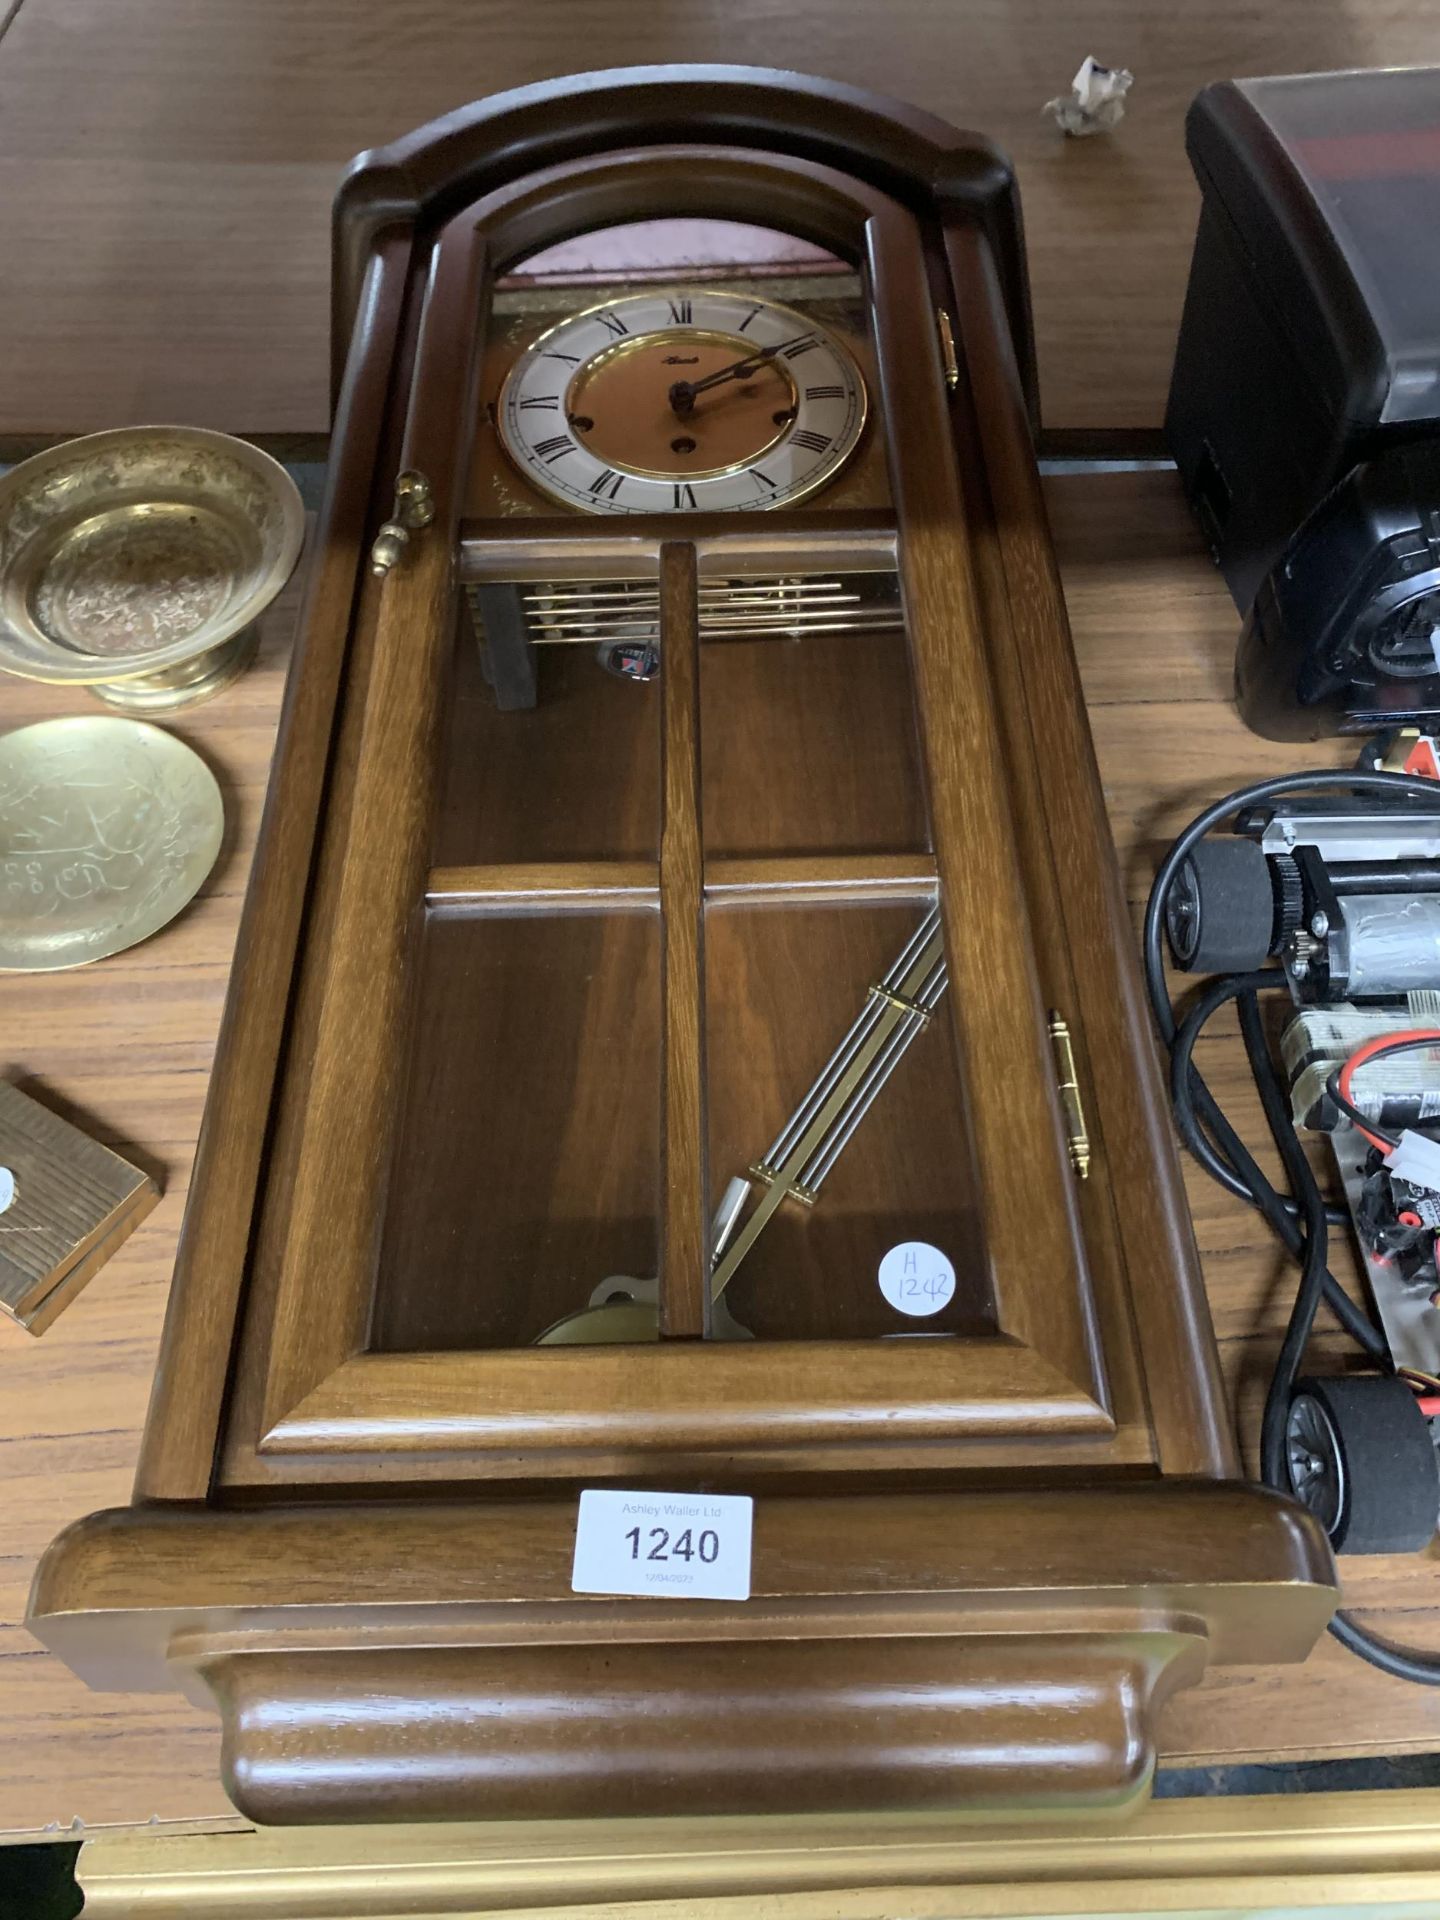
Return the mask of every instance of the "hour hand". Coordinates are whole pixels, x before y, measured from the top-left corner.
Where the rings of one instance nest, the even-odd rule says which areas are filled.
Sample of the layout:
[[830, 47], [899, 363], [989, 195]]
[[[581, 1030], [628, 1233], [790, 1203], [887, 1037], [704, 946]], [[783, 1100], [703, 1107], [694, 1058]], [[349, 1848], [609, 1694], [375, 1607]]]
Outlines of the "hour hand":
[[673, 383], [669, 389], [668, 397], [671, 408], [680, 418], [688, 415], [693, 409], [697, 395], [720, 384], [749, 376], [776, 355], [812, 337], [807, 333], [764, 348], [714, 372], [699, 381], [691, 382], [681, 380]]
[[715, 372], [699, 381], [676, 380], [670, 387], [668, 393], [669, 404], [678, 417], [684, 418], [693, 411], [697, 395], [722, 383], [746, 377], [763, 365], [765, 360], [776, 349], [767, 349]]

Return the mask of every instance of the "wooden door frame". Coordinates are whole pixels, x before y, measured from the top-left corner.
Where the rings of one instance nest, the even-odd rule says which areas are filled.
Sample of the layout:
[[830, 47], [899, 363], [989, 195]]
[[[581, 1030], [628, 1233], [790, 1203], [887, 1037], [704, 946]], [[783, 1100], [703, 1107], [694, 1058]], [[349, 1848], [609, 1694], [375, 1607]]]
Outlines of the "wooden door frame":
[[[551, 1471], [560, 1455], [617, 1471], [622, 1457], [833, 1447], [1070, 1435], [1102, 1440], [1116, 1432], [1042, 997], [975, 587], [924, 242], [913, 216], [888, 196], [811, 163], [741, 151], [676, 147], [573, 162], [497, 194], [449, 224], [430, 257], [401, 462], [431, 478], [437, 517], [409, 560], [360, 595], [379, 610], [355, 726], [358, 745], [345, 825], [329, 834], [335, 899], [323, 947], [301, 959], [301, 998], [318, 972], [316, 1030], [282, 1075], [299, 1088], [294, 1163], [278, 1245], [258, 1418], [243, 1389], [227, 1447], [226, 1479], [296, 1478], [307, 1459], [364, 1479], [373, 1454], [463, 1458], [463, 1474]], [[443, 609], [451, 586], [488, 274], [561, 233], [656, 205], [702, 215], [768, 217], [863, 260], [869, 273], [896, 513], [897, 556], [907, 617], [944, 920], [955, 988], [946, 1003], [972, 1111], [996, 1114], [970, 1138], [998, 1335], [930, 1343], [798, 1343], [793, 1355], [765, 1344], [663, 1345], [640, 1356], [606, 1348], [435, 1355], [366, 1353], [378, 1203], [388, 1151], [387, 1090], [397, 1083], [416, 910], [433, 886], [425, 864], [433, 786], [430, 764], [452, 629]], [[632, 550], [624, 518], [583, 529], [588, 544]], [[1131, 1403], [1118, 1458], [1137, 1458], [1138, 1410]], [[464, 524], [470, 564], [484, 565], [485, 527]], [[253, 1326], [242, 1341], [242, 1377], [259, 1365]], [[1106, 1333], [1129, 1349], [1130, 1325], [1112, 1317]], [[457, 340], [470, 357], [456, 405]], [[986, 1089], [1005, 1088], [1003, 1125]], [[1136, 1369], [1130, 1350], [1116, 1354], [1127, 1381]], [[495, 530], [508, 547], [518, 536], [510, 522]]]

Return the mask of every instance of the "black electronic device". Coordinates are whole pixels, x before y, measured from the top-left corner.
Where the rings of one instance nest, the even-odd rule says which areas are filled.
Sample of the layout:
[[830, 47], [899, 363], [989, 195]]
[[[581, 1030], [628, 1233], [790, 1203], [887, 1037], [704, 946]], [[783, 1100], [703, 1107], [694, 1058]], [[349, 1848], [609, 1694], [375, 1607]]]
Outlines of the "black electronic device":
[[1440, 711], [1440, 444], [1437, 440], [1400, 444], [1356, 466], [1306, 520], [1262, 583], [1244, 625], [1236, 658], [1235, 695], [1242, 717], [1257, 733], [1276, 739], [1312, 739], [1329, 733], [1370, 732], [1403, 723], [1430, 723]]
[[1308, 796], [1242, 810], [1232, 832], [1212, 834], [1196, 844], [1168, 891], [1164, 923], [1173, 961], [1184, 972], [1209, 974], [1253, 971], [1276, 959], [1298, 1007], [1381, 1001], [1402, 1003], [1413, 993], [1440, 993], [1440, 801], [1389, 805], [1362, 797], [1344, 804]]
[[[1170, 1057], [1171, 1110], [1194, 1158], [1228, 1192], [1256, 1207], [1300, 1267], [1300, 1277], [1265, 1399], [1259, 1439], [1262, 1477], [1301, 1501], [1324, 1526], [1337, 1552], [1353, 1555], [1425, 1551], [1434, 1539], [1440, 1498], [1440, 975], [1440, 793], [1436, 739], [1404, 730], [1372, 744], [1355, 770], [1318, 770], [1259, 781], [1209, 805], [1186, 826], [1161, 861], [1144, 916], [1143, 951], [1147, 996]], [[1197, 1044], [1217, 1012], [1233, 1006], [1283, 1175], [1278, 1186], [1234, 1125], [1197, 1064]], [[1327, 1133], [1369, 1289], [1360, 1304], [1329, 1272], [1331, 1230], [1347, 1217], [1328, 1201], [1301, 1135]], [[1382, 1640], [1344, 1611], [1330, 1625], [1340, 1643], [1395, 1677], [1440, 1687], [1440, 1658]], [[1305, 1352], [1322, 1305], [1361, 1349], [1360, 1368], [1306, 1376]], [[1272, 990], [1295, 1002], [1276, 1060], [1263, 997]], [[1172, 1004], [1162, 947], [1182, 973], [1216, 975], [1178, 1006]]]
[[1186, 116], [1186, 147], [1202, 191], [1202, 205], [1167, 413], [1168, 445], [1242, 613], [1300, 525], [1357, 463], [1398, 442], [1429, 439], [1440, 430], [1440, 67], [1230, 81], [1204, 88]]

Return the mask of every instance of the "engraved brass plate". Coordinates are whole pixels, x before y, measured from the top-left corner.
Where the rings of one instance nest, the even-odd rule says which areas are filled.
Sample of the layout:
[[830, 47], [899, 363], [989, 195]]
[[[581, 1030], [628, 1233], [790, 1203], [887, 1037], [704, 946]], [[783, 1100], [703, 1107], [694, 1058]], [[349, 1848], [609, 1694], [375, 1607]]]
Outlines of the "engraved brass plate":
[[0, 971], [41, 971], [74, 967], [120, 952], [157, 932], [194, 896], [218, 856], [223, 830], [223, 801], [213, 774], [188, 746], [154, 726], [124, 718], [95, 715], [52, 720], [0, 736]]

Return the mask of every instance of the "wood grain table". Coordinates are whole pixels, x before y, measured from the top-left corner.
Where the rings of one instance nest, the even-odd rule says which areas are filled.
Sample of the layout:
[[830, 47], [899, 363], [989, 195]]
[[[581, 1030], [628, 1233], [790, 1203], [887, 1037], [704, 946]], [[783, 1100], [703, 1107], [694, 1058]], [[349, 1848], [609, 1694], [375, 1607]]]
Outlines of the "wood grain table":
[[[795, 68], [889, 93], [994, 138], [1017, 163], [1029, 235], [1046, 428], [1091, 435], [1159, 428], [1199, 200], [1183, 150], [1183, 112], [1201, 84], [1230, 76], [1440, 61], [1440, 10], [1424, 0], [1211, 0], [1201, 8], [1112, 0], [816, 0], [666, 0], [648, 6], [629, 0], [408, 0], [397, 8], [346, 0], [0, 0], [0, 439], [73, 433], [144, 420], [184, 421], [251, 434], [323, 433], [327, 425], [328, 203], [348, 158], [483, 94], [577, 70], [645, 63], [717, 61]], [[1111, 136], [1066, 140], [1042, 111], [1088, 54], [1136, 73], [1127, 117]]]
[[[127, 1500], [237, 918], [264, 788], [299, 584], [267, 616], [259, 665], [225, 695], [176, 723], [221, 779], [231, 825], [212, 883], [171, 928], [129, 954], [70, 974], [0, 977], [0, 1072], [22, 1079], [117, 1146], [131, 1145], [166, 1177], [165, 1199], [116, 1258], [40, 1341], [0, 1325], [0, 1829], [224, 1815], [214, 1722], [175, 1698], [91, 1694], [19, 1626], [33, 1563], [50, 1538], [73, 1517]], [[1235, 614], [1192, 529], [1171, 472], [1067, 474], [1046, 483], [1116, 840], [1138, 911], [1157, 849], [1199, 805], [1245, 781], [1301, 764], [1340, 764], [1344, 752], [1276, 747], [1247, 734], [1227, 702]], [[1302, 1668], [1222, 1671], [1172, 1703], [1161, 1728], [1170, 1763], [1410, 1752], [1440, 1748], [1440, 1694], [1389, 1680], [1326, 1640]], [[1190, 1190], [1222, 1355], [1251, 1460], [1260, 1392], [1276, 1348], [1294, 1277], [1255, 1218], [1192, 1170]], [[1350, 1599], [1393, 1636], [1440, 1647], [1440, 1599], [1434, 1558], [1347, 1563]], [[1254, 1141], [1264, 1134], [1236, 1033], [1220, 1026], [1202, 1045], [1204, 1069]], [[4, 680], [0, 708], [6, 726], [76, 708], [77, 700]]]

